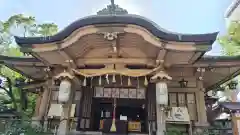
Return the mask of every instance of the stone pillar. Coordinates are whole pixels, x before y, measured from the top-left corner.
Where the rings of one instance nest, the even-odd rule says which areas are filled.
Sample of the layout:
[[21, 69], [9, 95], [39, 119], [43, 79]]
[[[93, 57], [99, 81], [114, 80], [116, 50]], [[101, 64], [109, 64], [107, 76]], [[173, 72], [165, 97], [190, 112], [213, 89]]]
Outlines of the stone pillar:
[[166, 117], [165, 108], [168, 104], [168, 93], [167, 86], [166, 82], [157, 82], [156, 85], [156, 101], [157, 101], [156, 105], [156, 109], [157, 125], [157, 130], [156, 135], [165, 135], [166, 129]]
[[58, 130], [58, 135], [67, 135], [69, 133], [70, 119], [71, 106], [73, 105], [70, 104], [62, 104], [62, 110], [60, 122]]
[[165, 135], [166, 128], [166, 124], [165, 120], [166, 118], [165, 113], [162, 107], [158, 104], [156, 104], [156, 113], [157, 111], [156, 115], [157, 113], [156, 117], [157, 115], [157, 120], [156, 124], [157, 126], [157, 130], [156, 135]]

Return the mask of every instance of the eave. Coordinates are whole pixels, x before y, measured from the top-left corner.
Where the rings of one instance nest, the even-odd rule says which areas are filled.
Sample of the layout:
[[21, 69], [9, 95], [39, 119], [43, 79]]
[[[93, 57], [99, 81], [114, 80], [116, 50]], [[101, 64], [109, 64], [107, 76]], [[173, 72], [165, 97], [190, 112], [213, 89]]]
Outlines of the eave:
[[35, 58], [28, 58], [14, 57], [4, 56], [0, 55], [0, 64], [1, 64], [15, 71], [16, 72], [21, 74], [24, 75], [24, 76], [34, 80], [43, 80], [45, 75], [44, 68], [46, 68], [41, 61]]
[[182, 65], [174, 65], [175, 67], [179, 67], [192, 68], [190, 67], [197, 68], [205, 68], [206, 70], [204, 74], [203, 82], [206, 83], [204, 86], [207, 91], [212, 90], [222, 84], [230, 80], [240, 74], [240, 56], [205, 56], [200, 58], [192, 64]]
[[127, 24], [137, 25], [145, 28], [146, 29], [156, 37], [165, 41], [186, 42], [193, 42], [197, 45], [212, 45], [212, 44], [215, 40], [218, 33], [217, 32], [208, 34], [178, 34], [167, 32], [166, 31], [161, 29], [158, 25], [151, 21], [143, 17], [136, 15], [122, 15], [112, 16], [114, 15], [108, 16], [102, 16], [96, 15], [98, 16], [91, 16], [80, 19], [76, 21], [67, 27], [62, 31], [55, 35], [46, 37], [15, 37], [16, 43], [22, 47], [24, 47], [31, 48], [33, 44], [44, 44], [48, 43], [59, 42], [65, 39], [75, 31], [80, 28], [86, 26], [94, 25], [113, 24], [122, 24], [129, 25]]
[[37, 93], [42, 92], [43, 88], [46, 84], [46, 81], [44, 80], [39, 80], [41, 81], [38, 81], [24, 82], [17, 85], [14, 85], [17, 87], [28, 92], [35, 93]]
[[[196, 64], [200, 64], [198, 65], [201, 67], [208, 65], [208, 68], [228, 68], [230, 73], [226, 73], [227, 75], [219, 80], [218, 82], [206, 88], [207, 90], [211, 90], [228, 81], [240, 74], [240, 56], [204, 56], [206, 57], [202, 57]], [[236, 70], [235, 69], [232, 73], [231, 71], [231, 68], [235, 68]]]

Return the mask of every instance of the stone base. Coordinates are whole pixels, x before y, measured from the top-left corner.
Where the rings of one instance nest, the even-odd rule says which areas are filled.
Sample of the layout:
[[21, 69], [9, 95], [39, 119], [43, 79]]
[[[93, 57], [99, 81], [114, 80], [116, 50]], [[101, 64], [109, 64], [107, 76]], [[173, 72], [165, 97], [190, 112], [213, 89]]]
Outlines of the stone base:
[[32, 124], [31, 122], [32, 126], [33, 127], [41, 127], [40, 119], [37, 117], [33, 117], [32, 120]]
[[[68, 135], [115, 135], [113, 134], [106, 134], [99, 131], [100, 132], [96, 131], [70, 131], [72, 132]], [[126, 135], [147, 135], [149, 134], [143, 133], [129, 133]]]
[[199, 135], [206, 134], [208, 132], [207, 129], [209, 126], [209, 124], [207, 123], [195, 123], [195, 127], [193, 129], [193, 134], [195, 135]]

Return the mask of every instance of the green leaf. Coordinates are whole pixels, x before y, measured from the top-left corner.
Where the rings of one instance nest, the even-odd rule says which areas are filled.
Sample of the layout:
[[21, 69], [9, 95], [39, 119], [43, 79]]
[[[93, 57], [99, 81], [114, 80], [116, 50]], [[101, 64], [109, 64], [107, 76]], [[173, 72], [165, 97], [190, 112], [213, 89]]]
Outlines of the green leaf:
[[223, 53], [226, 55], [232, 56], [236, 55], [240, 55], [240, 22], [232, 22], [229, 27], [228, 30], [228, 31], [227, 35], [225, 35], [219, 38], [218, 40], [219, 42], [223, 48]]

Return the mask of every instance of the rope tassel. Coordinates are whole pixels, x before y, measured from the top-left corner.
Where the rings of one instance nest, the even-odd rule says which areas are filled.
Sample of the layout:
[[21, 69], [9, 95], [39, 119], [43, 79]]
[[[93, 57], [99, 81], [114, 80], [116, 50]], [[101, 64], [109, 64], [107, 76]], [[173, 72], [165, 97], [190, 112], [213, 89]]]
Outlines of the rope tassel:
[[129, 76], [128, 78], [128, 86], [132, 85], [131, 84], [131, 81]]
[[148, 81], [146, 76], [145, 75], [144, 85], [147, 86], [148, 85]]

